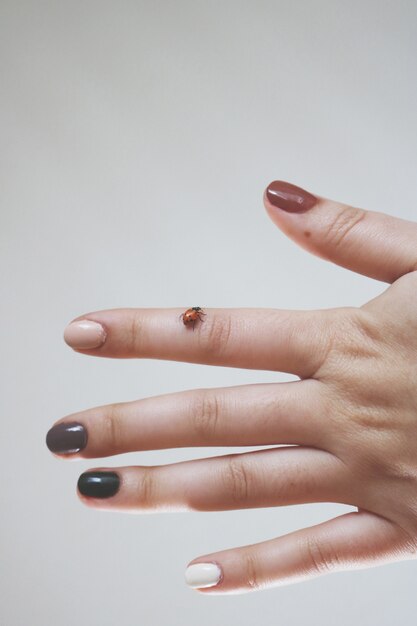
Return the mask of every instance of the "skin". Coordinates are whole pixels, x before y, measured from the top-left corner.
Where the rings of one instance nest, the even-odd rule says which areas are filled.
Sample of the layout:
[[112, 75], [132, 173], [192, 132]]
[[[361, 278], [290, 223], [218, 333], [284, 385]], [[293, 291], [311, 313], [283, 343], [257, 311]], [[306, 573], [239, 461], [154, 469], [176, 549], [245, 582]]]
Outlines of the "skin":
[[215, 561], [224, 572], [219, 585], [197, 590], [204, 594], [245, 593], [330, 573], [415, 558], [417, 553], [417, 244], [417, 224], [379, 213], [355, 208], [319, 196], [316, 206], [299, 215], [273, 208], [264, 193], [264, 204], [273, 222], [294, 241], [312, 253], [351, 270], [390, 284], [382, 294], [362, 306], [309, 311], [266, 309], [206, 309], [205, 322], [190, 333], [177, 322], [181, 309], [128, 308], [89, 312], [76, 318], [101, 322], [108, 333], [105, 343], [98, 348], [76, 351], [87, 355], [114, 358], [153, 358], [216, 365], [287, 372], [297, 375], [299, 380], [287, 383], [257, 384], [215, 389], [199, 389], [97, 407], [68, 415], [55, 423], [80, 421], [90, 433], [86, 449], [70, 458], [97, 458], [131, 451], [196, 446], [237, 446], [272, 445], [269, 449], [200, 459], [164, 465], [90, 469], [114, 469], [121, 475], [121, 487], [116, 495], [104, 500], [79, 496], [83, 503], [96, 509], [143, 512], [214, 511], [318, 502], [342, 503], [356, 507], [357, 511], [260, 543], [228, 549], [198, 557], [189, 563]]

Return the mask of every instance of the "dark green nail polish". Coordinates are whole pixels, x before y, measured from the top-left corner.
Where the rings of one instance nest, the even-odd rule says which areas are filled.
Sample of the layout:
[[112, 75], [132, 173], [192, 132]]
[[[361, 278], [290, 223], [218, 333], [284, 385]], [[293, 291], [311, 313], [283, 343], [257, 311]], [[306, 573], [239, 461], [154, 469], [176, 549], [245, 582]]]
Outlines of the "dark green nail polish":
[[80, 475], [78, 482], [78, 489], [81, 494], [88, 497], [99, 498], [107, 498], [113, 496], [118, 492], [120, 485], [120, 479], [117, 473], [110, 471], [89, 471]]

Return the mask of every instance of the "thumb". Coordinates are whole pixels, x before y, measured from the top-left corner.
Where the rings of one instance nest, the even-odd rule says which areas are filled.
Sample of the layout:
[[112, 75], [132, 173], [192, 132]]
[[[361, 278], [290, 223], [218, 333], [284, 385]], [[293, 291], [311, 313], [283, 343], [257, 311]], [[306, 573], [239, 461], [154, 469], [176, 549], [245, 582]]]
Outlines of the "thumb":
[[269, 184], [264, 193], [264, 203], [270, 217], [282, 231], [301, 246], [313, 254], [356, 272], [389, 283], [393, 282], [402, 275], [417, 269], [417, 223], [393, 217], [382, 213], [357, 208], [315, 195], [287, 182], [281, 181], [274, 181]]

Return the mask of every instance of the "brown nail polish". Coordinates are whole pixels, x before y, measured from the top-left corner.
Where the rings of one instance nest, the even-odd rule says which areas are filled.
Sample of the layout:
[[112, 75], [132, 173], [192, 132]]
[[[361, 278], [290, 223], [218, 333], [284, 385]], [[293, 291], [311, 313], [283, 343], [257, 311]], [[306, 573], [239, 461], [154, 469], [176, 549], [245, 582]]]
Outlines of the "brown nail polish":
[[274, 181], [269, 184], [266, 190], [266, 195], [269, 202], [274, 206], [287, 212], [294, 213], [302, 213], [307, 211], [317, 203], [317, 198], [310, 193], [290, 183], [283, 181]]
[[53, 426], [48, 432], [46, 438], [46, 443], [49, 450], [57, 454], [70, 454], [77, 453], [85, 447], [87, 443], [87, 432], [83, 425], [77, 422], [73, 422], [69, 423], [65, 422]]

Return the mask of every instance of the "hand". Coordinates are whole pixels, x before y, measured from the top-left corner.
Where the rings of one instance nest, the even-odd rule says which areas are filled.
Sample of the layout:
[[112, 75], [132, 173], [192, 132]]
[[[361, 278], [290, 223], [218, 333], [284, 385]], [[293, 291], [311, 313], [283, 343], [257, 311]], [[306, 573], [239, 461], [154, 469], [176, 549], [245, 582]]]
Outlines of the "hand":
[[205, 555], [192, 561], [185, 575], [189, 585], [205, 593], [237, 593], [258, 590], [326, 573], [416, 557], [417, 541], [417, 224], [374, 212], [358, 209], [315, 196], [289, 184], [276, 181], [265, 191], [264, 200], [268, 213], [277, 226], [307, 250], [351, 270], [391, 284], [384, 293], [359, 308], [349, 307], [312, 311], [257, 309], [205, 309], [206, 316], [191, 329], [182, 323], [179, 309], [117, 309], [93, 312], [78, 317], [65, 329], [64, 340], [79, 353], [112, 358], [148, 358], [287, 372], [297, 375], [301, 380], [285, 383], [257, 384], [217, 389], [199, 389], [92, 408], [64, 417], [47, 433], [47, 447], [61, 458], [95, 458], [133, 451], [196, 446], [281, 446], [246, 453], [225, 455], [152, 467], [141, 466], [91, 470], [79, 476], [78, 495], [84, 503], [100, 509], [149, 511], [214, 511], [317, 502], [333, 502], [356, 506], [358, 510], [268, 541]]

